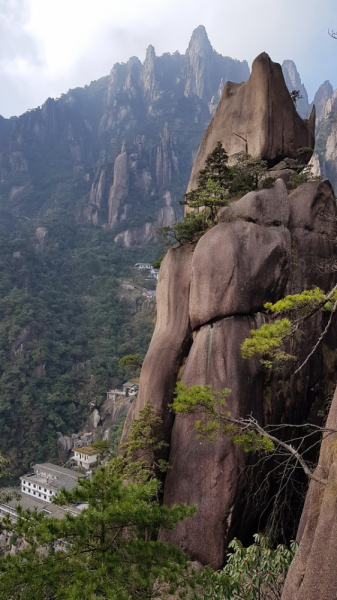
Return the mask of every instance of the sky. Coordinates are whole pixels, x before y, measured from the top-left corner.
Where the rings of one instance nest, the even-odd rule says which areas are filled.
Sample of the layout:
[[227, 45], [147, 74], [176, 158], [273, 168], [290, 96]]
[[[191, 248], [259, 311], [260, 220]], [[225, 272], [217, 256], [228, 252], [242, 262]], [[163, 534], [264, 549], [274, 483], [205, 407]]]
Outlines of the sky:
[[337, 85], [337, 41], [328, 36], [327, 30], [337, 30], [337, 0], [281, 0], [275, 3], [268, 0], [0, 0], [0, 113], [5, 117], [20, 114], [43, 103], [49, 97], [58, 97], [72, 87], [82, 86], [109, 73], [115, 62], [125, 62], [132, 56], [138, 56], [143, 62], [147, 46], [152, 43], [158, 56], [165, 52], [185, 52], [193, 30], [201, 24], [205, 26], [212, 46], [219, 53], [251, 63], [260, 52], [266, 51], [274, 61], [282, 63], [286, 58], [294, 60], [311, 101], [320, 84], [329, 79], [335, 89]]

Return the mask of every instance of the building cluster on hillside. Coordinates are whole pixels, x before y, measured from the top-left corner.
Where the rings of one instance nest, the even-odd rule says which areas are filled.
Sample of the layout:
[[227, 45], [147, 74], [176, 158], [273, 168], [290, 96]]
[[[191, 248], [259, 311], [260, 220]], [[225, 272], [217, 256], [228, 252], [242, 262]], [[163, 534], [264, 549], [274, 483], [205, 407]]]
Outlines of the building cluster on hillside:
[[159, 274], [159, 269], [154, 268], [150, 263], [144, 263], [140, 262], [133, 265], [133, 267], [139, 271], [147, 271], [147, 278], [150, 279], [154, 279], [158, 280]]
[[138, 394], [139, 386], [139, 379], [134, 380], [130, 380], [123, 384], [121, 389], [108, 390], [107, 395], [107, 400], [112, 400], [110, 401], [116, 402], [117, 396], [123, 396], [133, 398]]
[[0, 503], [0, 519], [7, 515], [14, 521], [17, 519], [19, 505], [24, 509], [36, 510], [50, 516], [63, 518], [67, 512], [76, 516], [81, 508], [79, 505], [62, 507], [52, 503], [53, 499], [63, 487], [66, 491], [70, 491], [76, 487], [79, 479], [90, 476], [90, 470], [93, 465], [97, 463], [99, 452], [89, 445], [85, 447], [77, 447], [73, 449], [74, 454], [70, 461], [85, 469], [88, 473], [84, 473], [49, 463], [39, 463], [34, 465], [31, 472], [20, 477], [20, 491], [13, 489], [3, 489], [4, 493], [11, 497]]

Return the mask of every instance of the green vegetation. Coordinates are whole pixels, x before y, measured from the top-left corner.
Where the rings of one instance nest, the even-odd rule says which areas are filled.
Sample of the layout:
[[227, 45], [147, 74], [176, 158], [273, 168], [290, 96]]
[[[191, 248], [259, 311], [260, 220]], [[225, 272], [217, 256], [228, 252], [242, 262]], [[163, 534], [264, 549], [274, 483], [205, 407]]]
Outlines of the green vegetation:
[[197, 188], [185, 194], [185, 199], [180, 203], [188, 207], [188, 211], [183, 220], [175, 223], [171, 226], [159, 228], [159, 233], [167, 246], [178, 243], [180, 245], [192, 244], [198, 241], [205, 232], [217, 223], [219, 209], [228, 205], [230, 197], [241, 196], [249, 191], [263, 187], [270, 188], [276, 179], [266, 176], [267, 162], [259, 158], [254, 158], [242, 152], [231, 157], [232, 165], [228, 165], [228, 156], [220, 141], [215, 148], [207, 157], [204, 169], [199, 172]]
[[[259, 535], [255, 535], [255, 544], [244, 549], [238, 540], [233, 540], [230, 545], [232, 552], [225, 567], [218, 573], [207, 567], [199, 573], [194, 572], [186, 554], [182, 551], [157, 540], [159, 529], [173, 529], [177, 522], [194, 514], [196, 509], [182, 504], [169, 508], [158, 503], [161, 485], [155, 476], [159, 466], [154, 458], [165, 446], [154, 434], [163, 423], [156, 415], [148, 402], [133, 423], [129, 437], [123, 448], [125, 457], [113, 458], [107, 467], [99, 467], [92, 479], [81, 479], [76, 489], [70, 492], [62, 489], [55, 503], [66, 506], [83, 503], [87, 506], [76, 516], [69, 513], [62, 519], [50, 518], [41, 513], [20, 510], [18, 520], [14, 525], [6, 518], [1, 524], [11, 535], [12, 544], [23, 536], [30, 546], [13, 557], [10, 553], [0, 559], [0, 599], [7, 600], [77, 600], [82, 597], [91, 600], [146, 600], [164, 598], [175, 592], [181, 597], [199, 600], [213, 598], [220, 600], [267, 599], [270, 593], [279, 598], [284, 578], [296, 548], [293, 543], [290, 550], [280, 544], [275, 550], [271, 549], [268, 540]], [[207, 389], [204, 396], [206, 406], [210, 404]], [[227, 391], [221, 397], [226, 397]]]
[[212, 390], [211, 386], [193, 386], [188, 388], [179, 381], [176, 386], [174, 402], [173, 401], [172, 408], [176, 413], [181, 414], [194, 413], [201, 416], [200, 420], [196, 420], [194, 426], [197, 432], [199, 438], [205, 437], [211, 441], [222, 435], [230, 436], [235, 444], [241, 444], [245, 452], [256, 452], [260, 451], [268, 453], [274, 451], [274, 444], [265, 434], [265, 432], [255, 431], [248, 425], [254, 426], [254, 423], [246, 423], [244, 419], [234, 419], [227, 407], [227, 399], [230, 393], [229, 388], [218, 392]]
[[289, 549], [284, 545], [278, 545], [276, 549], [271, 549], [269, 539], [258, 534], [254, 535], [255, 543], [247, 548], [244, 548], [239, 540], [235, 539], [228, 545], [233, 551], [228, 557], [228, 562], [224, 569], [218, 572], [214, 572], [206, 569], [200, 577], [205, 590], [203, 598], [212, 598], [216, 600], [276, 600], [281, 598], [285, 578], [291, 562], [297, 549], [297, 544], [292, 542]]
[[264, 324], [261, 328], [250, 331], [252, 337], [245, 340], [241, 345], [242, 357], [247, 358], [260, 355], [262, 364], [266, 367], [271, 367], [288, 360], [296, 360], [296, 357], [284, 351], [283, 347], [289, 340], [293, 338], [302, 323], [320, 310], [327, 311], [332, 313], [336, 310], [337, 292], [335, 288], [327, 294], [317, 287], [313, 290], [305, 290], [299, 294], [289, 295], [274, 304], [270, 303], [266, 303], [264, 307], [274, 317], [287, 313], [287, 317], [273, 322]]
[[[58, 503], [72, 504], [84, 502], [89, 506], [76, 516], [68, 515], [62, 519], [47, 518], [42, 514], [21, 512], [15, 530], [18, 535], [24, 535], [30, 546], [16, 556], [8, 556], [0, 560], [0, 598], [20, 600], [53, 600], [77, 600], [82, 597], [88, 600], [111, 599], [131, 600], [164, 597], [166, 591], [174, 592], [178, 585], [182, 585], [187, 566], [187, 558], [182, 551], [155, 540], [160, 527], [172, 529], [178, 521], [192, 514], [194, 510], [183, 505], [171, 507], [159, 506], [157, 499], [160, 484], [155, 479], [142, 483], [123, 483], [121, 476], [111, 474], [111, 470], [100, 466], [91, 482], [87, 479], [81, 480], [77, 489], [71, 492], [60, 492]], [[61, 549], [55, 549], [61, 540]]]
[[[0, 427], [1, 431], [0, 450], [12, 461], [13, 469], [22, 473], [34, 462], [47, 459], [56, 461], [56, 431], [69, 435], [82, 427], [89, 413], [89, 403], [93, 401], [98, 408], [105, 399], [107, 390], [121, 383], [123, 377], [117, 363], [126, 354], [145, 354], [153, 331], [153, 311], [145, 305], [135, 312], [120, 295], [118, 277], [130, 277], [130, 266], [140, 258], [140, 251], [123, 249], [113, 243], [113, 234], [88, 225], [79, 227], [70, 211], [65, 208], [42, 219], [39, 224], [46, 232], [43, 244], [37, 242], [35, 225], [27, 221], [11, 220], [0, 229]], [[156, 248], [148, 247], [141, 257], [146, 260], [156, 253]]]

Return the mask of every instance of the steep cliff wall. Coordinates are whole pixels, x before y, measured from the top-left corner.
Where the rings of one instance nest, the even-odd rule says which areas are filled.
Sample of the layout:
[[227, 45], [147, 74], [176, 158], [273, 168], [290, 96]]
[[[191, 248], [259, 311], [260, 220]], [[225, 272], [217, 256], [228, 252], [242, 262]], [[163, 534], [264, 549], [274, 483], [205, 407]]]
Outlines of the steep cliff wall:
[[[163, 434], [170, 443], [169, 460], [171, 464], [164, 483], [164, 501], [169, 505], [181, 502], [196, 503], [198, 509], [196, 515], [178, 524], [174, 532], [161, 532], [161, 539], [185, 548], [193, 558], [217, 568], [223, 563], [228, 541], [236, 535], [244, 538], [257, 528], [257, 517], [250, 500], [260, 485], [263, 472], [257, 474], [248, 495], [245, 467], [249, 460], [242, 450], [225, 437], [216, 441], [197, 439], [193, 424], [203, 415], [173, 416], [168, 409], [177, 377], [187, 386], [209, 385], [215, 390], [230, 389], [229, 408], [233, 415], [245, 416], [251, 414], [263, 424], [283, 422], [299, 423], [315, 415], [324, 402], [324, 381], [335, 372], [337, 346], [334, 334], [327, 338], [325, 350], [321, 346], [310, 359], [298, 379], [292, 378], [292, 365], [271, 378], [264, 373], [256, 359], [242, 359], [239, 346], [252, 329], [260, 327], [268, 318], [264, 311], [264, 303], [318, 285], [327, 290], [335, 283], [335, 273], [320, 273], [317, 263], [325, 258], [330, 259], [335, 253], [336, 206], [332, 187], [328, 181], [310, 181], [289, 194], [284, 183], [280, 178], [270, 190], [251, 192], [222, 211], [217, 224], [201, 238], [194, 248], [171, 248], [163, 263], [159, 277], [157, 303], [158, 317], [156, 329], [142, 370], [139, 396], [129, 416], [125, 432], [148, 398], [163, 419]], [[276, 155], [284, 158], [309, 139], [313, 148], [313, 134], [295, 112], [278, 66], [273, 66], [268, 56], [263, 55], [255, 61], [250, 82], [238, 85], [228, 84], [216, 114], [202, 142], [193, 168], [190, 185], [218, 139], [229, 143], [234, 121], [240, 131], [254, 131], [254, 140], [266, 140], [255, 150], [269, 149], [265, 158], [272, 160]], [[325, 326], [325, 317], [320, 315], [311, 319], [304, 332], [295, 343], [294, 351], [301, 361], [311, 349], [317, 336]], [[228, 101], [234, 118], [225, 120], [222, 108]], [[258, 106], [269, 107], [262, 120], [255, 117]], [[269, 499], [267, 491], [260, 504], [261, 510]], [[287, 132], [279, 145], [279, 131]], [[259, 87], [257, 81], [271, 83]], [[330, 352], [329, 365], [324, 358]]]
[[[178, 203], [184, 193], [195, 153], [206, 125], [208, 124], [221, 82], [229, 80], [243, 81], [249, 77], [248, 63], [221, 56], [213, 50], [204, 28], [200, 26], [194, 31], [185, 55], [177, 53], [157, 57], [153, 47], [149, 45], [144, 63], [134, 56], [125, 64], [116, 64], [109, 75], [83, 88], [71, 90], [56, 100], [49, 98], [43, 106], [28, 112], [18, 118], [4, 119], [0, 116], [0, 208], [20, 218], [40, 218], [66, 198], [79, 224], [88, 223], [114, 230], [118, 241], [126, 245], [142, 245], [154, 239], [156, 227], [164, 220], [169, 225], [182, 214]], [[166, 210], [168, 193], [171, 199], [170, 210]]]
[[255, 157], [260, 157], [267, 161], [271, 167], [286, 157], [293, 159], [298, 159], [298, 149], [304, 147], [314, 149], [315, 112], [314, 107], [307, 123], [303, 121], [296, 110], [284, 80], [280, 65], [273, 62], [266, 53], [262, 53], [253, 61], [251, 77], [245, 82], [239, 84], [227, 81], [216, 112], [205, 133], [193, 166], [188, 190], [195, 188], [199, 171], [203, 169], [206, 158], [215, 147], [217, 142], [221, 141], [229, 156], [233, 155], [239, 152], [245, 152]]
[[337, 576], [335, 566], [335, 558], [337, 549], [336, 510], [336, 491], [337, 475], [336, 450], [337, 434], [332, 431], [337, 431], [337, 390], [334, 395], [325, 427], [332, 432], [323, 436], [318, 465], [314, 475], [323, 479], [325, 483], [311, 481], [304, 508], [297, 538], [299, 542], [299, 548], [289, 570], [281, 600], [330, 600], [336, 595]]

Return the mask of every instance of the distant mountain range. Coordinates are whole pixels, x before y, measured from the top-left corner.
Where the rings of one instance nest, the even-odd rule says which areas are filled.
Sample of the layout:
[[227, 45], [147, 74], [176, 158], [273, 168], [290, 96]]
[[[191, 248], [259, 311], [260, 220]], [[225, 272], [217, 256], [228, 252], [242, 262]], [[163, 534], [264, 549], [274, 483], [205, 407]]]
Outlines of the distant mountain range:
[[[199, 26], [193, 33], [186, 53], [164, 54], [158, 58], [152, 45], [148, 47], [144, 63], [134, 56], [125, 64], [115, 64], [109, 75], [82, 88], [73, 89], [56, 100], [49, 98], [42, 107], [27, 112], [18, 118], [0, 119], [0, 209], [11, 215], [37, 220], [57, 206], [60, 188], [66, 184], [71, 193], [70, 202], [78, 223], [91, 222], [98, 226], [115, 230], [115, 240], [126, 246], [141, 245], [154, 238], [156, 226], [171, 224], [181, 213], [178, 203], [185, 190], [194, 157], [205, 129], [215, 110], [226, 81], [242, 82], [249, 77], [249, 64], [218, 54], [211, 46], [204, 26]], [[329, 82], [324, 82], [314, 98], [317, 109], [320, 169], [337, 184], [337, 175], [331, 162], [335, 158], [331, 135], [333, 130], [330, 115], [335, 112], [333, 91]], [[307, 93], [293, 61], [285, 60], [282, 66], [288, 90], [299, 89], [302, 97], [298, 102], [298, 110], [302, 117], [307, 117], [310, 111]]]

